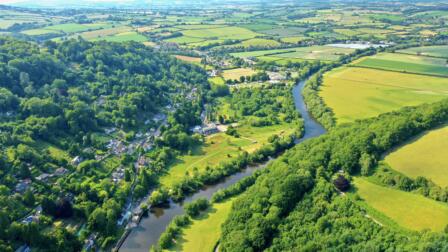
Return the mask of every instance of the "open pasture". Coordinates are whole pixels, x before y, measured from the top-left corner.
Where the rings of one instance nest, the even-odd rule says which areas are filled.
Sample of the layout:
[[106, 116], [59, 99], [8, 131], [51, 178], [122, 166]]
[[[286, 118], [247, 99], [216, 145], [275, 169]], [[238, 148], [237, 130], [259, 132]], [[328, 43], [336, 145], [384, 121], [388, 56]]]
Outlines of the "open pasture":
[[248, 52], [234, 53], [230, 54], [235, 57], [246, 58], [251, 57], [255, 57], [260, 59], [264, 59], [270, 61], [286, 60], [294, 61], [299, 59], [302, 60], [318, 60], [329, 61], [336, 60], [342, 55], [348, 54], [354, 51], [354, 49], [328, 46], [313, 46], [309, 47], [300, 47], [283, 49], [254, 51]]
[[204, 213], [197, 218], [187, 227], [182, 230], [181, 237], [176, 241], [176, 245], [169, 251], [213, 251], [213, 250], [221, 235], [221, 227], [230, 212], [232, 204], [236, 198], [232, 198], [222, 203], [215, 203]]
[[148, 40], [144, 35], [138, 34], [140, 33], [129, 31], [131, 32], [125, 32], [116, 34], [112, 36], [98, 37], [100, 38], [93, 39], [93, 41], [102, 40], [104, 40], [112, 42], [122, 42], [131, 41], [140, 42], [144, 42]]
[[421, 231], [425, 229], [429, 229], [433, 231], [443, 231], [448, 222], [448, 205], [426, 198], [423, 196], [390, 188], [381, 186], [362, 178], [355, 178], [354, 183], [358, 195], [364, 200], [367, 205], [380, 212], [392, 220], [400, 226], [410, 230]]
[[92, 30], [102, 29], [111, 28], [113, 24], [103, 23], [82, 24], [72, 23], [65, 23], [67, 24], [63, 24], [48, 26], [43, 29], [57, 31], [60, 31], [66, 33], [74, 33]]
[[201, 62], [201, 58], [197, 57], [186, 56], [182, 55], [175, 55], [175, 56], [177, 59], [192, 63], [199, 63]]
[[448, 126], [430, 131], [398, 149], [386, 156], [385, 160], [393, 169], [398, 171], [409, 177], [414, 178], [421, 176], [430, 179], [438, 185], [444, 187], [448, 186], [448, 160], [447, 156], [448, 144]]
[[83, 38], [87, 40], [93, 40], [98, 39], [104, 37], [111, 36], [122, 33], [129, 32], [130, 32], [132, 28], [127, 26], [119, 26], [117, 27], [103, 29], [92, 31], [88, 31], [80, 33], [79, 35]]
[[223, 71], [222, 75], [224, 79], [229, 80], [233, 80], [238, 79], [242, 76], [251, 76], [257, 72], [250, 68], [237, 68], [235, 69], [231, 69]]
[[357, 119], [372, 117], [387, 112], [399, 109], [405, 106], [413, 106], [428, 102], [434, 102], [448, 97], [448, 87], [446, 78], [396, 72], [354, 67], [341, 67], [324, 74], [323, 83], [320, 94], [324, 101], [333, 111], [338, 123], [351, 122]]
[[241, 40], [250, 39], [255, 37], [260, 34], [258, 34], [250, 30], [244, 28], [227, 26], [227, 27], [210, 28], [204, 29], [198, 29], [182, 30], [181, 32], [184, 36], [189, 37], [197, 38], [212, 39], [236, 39]]
[[444, 76], [448, 76], [448, 67], [445, 59], [429, 57], [414, 55], [394, 53], [381, 53], [379, 54], [363, 58], [353, 63], [353, 65], [363, 67], [373, 68], [387, 70], [413, 73], [433, 75]]
[[398, 52], [411, 54], [428, 56], [435, 57], [448, 58], [448, 45], [441, 45], [439, 46], [432, 46], [418, 47], [410, 48], [398, 51]]

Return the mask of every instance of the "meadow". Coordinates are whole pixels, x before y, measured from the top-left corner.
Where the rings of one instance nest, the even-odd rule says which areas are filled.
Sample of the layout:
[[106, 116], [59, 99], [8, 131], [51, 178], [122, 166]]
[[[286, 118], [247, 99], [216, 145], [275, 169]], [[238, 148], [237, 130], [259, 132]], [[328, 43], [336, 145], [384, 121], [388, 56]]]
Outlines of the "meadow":
[[221, 226], [226, 219], [231, 209], [232, 203], [237, 198], [232, 198], [224, 202], [213, 204], [207, 211], [203, 213], [197, 218], [188, 226], [182, 229], [182, 234], [176, 241], [175, 246], [169, 250], [171, 251], [213, 251], [213, 250], [221, 235]]
[[448, 97], [448, 89], [447, 82], [445, 78], [380, 70], [354, 67], [341, 67], [324, 74], [323, 83], [320, 94], [324, 101], [333, 111], [338, 123], [352, 122], [353, 120], [376, 116], [382, 113], [389, 112], [407, 106], [413, 106], [429, 102], [434, 102], [442, 99]]
[[243, 125], [236, 128], [241, 137], [237, 138], [223, 133], [219, 133], [207, 136], [203, 145], [197, 146], [193, 149], [191, 155], [184, 155], [175, 160], [169, 169], [167, 173], [160, 178], [160, 183], [165, 186], [169, 187], [183, 178], [188, 171], [191, 174], [196, 168], [199, 172], [205, 170], [208, 166], [212, 168], [220, 163], [224, 161], [228, 161], [242, 153], [242, 151], [253, 152], [268, 142], [268, 138], [273, 135], [288, 135], [294, 132], [295, 129], [290, 124], [282, 123], [284, 124], [262, 127], [252, 127], [247, 125]]
[[140, 42], [144, 42], [148, 40], [145, 36], [136, 32], [130, 31], [129, 32], [125, 32], [116, 34], [111, 36], [97, 37], [99, 38], [92, 39], [92, 41], [107, 40], [105, 41], [116, 42], [122, 42], [131, 41]]
[[353, 63], [352, 65], [363, 67], [373, 68], [387, 70], [413, 73], [433, 75], [442, 76], [448, 76], [448, 68], [446, 65], [446, 61], [445, 59], [430, 57], [406, 54], [392, 53], [381, 53], [376, 55], [363, 58]]
[[257, 72], [250, 68], [235, 68], [237, 69], [233, 69], [225, 70], [223, 71], [222, 75], [225, 80], [240, 80], [238, 79], [242, 76], [251, 76]]
[[308, 47], [299, 47], [283, 49], [269, 50], [263, 50], [247, 52], [235, 53], [230, 54], [235, 57], [246, 58], [251, 57], [255, 57], [265, 61], [297, 60], [312, 60], [333, 61], [339, 59], [340, 55], [348, 54], [354, 51], [354, 49], [337, 47], [327, 46], [312, 46]]
[[448, 186], [448, 160], [447, 156], [448, 144], [448, 126], [430, 131], [411, 142], [399, 148], [386, 156], [385, 160], [391, 167], [393, 169], [409, 177], [414, 178], [421, 176], [428, 178], [438, 185], [442, 187]]
[[400, 50], [397, 52], [412, 54], [429, 56], [434, 57], [448, 58], [448, 45], [443, 45], [439, 46], [433, 46], [417, 47]]
[[435, 201], [419, 195], [390, 188], [381, 186], [371, 182], [363, 178], [354, 178], [354, 184], [356, 188], [356, 192], [365, 202], [369, 206], [385, 215], [398, 225], [406, 229], [419, 231], [427, 229], [434, 231], [443, 231], [448, 223], [448, 205]]
[[193, 57], [181, 55], [175, 55], [175, 56], [177, 59], [192, 63], [199, 63], [201, 62], [201, 58], [197, 57]]
[[212, 27], [204, 29], [198, 29], [182, 30], [181, 32], [184, 36], [189, 37], [197, 38], [214, 39], [235, 39], [242, 40], [249, 39], [253, 38], [259, 34], [244, 28], [239, 27], [235, 27], [227, 26], [229, 27], [224, 27], [212, 28]]

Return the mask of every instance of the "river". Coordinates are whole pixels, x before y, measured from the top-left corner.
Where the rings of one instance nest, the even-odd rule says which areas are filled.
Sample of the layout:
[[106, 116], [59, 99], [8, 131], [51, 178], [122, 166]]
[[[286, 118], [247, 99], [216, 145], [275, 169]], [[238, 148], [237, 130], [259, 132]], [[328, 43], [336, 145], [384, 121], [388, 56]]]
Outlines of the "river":
[[[178, 203], [170, 202], [169, 208], [155, 208], [151, 209], [149, 216], [143, 218], [138, 226], [132, 230], [118, 251], [127, 252], [147, 252], [152, 245], [156, 244], [160, 236], [174, 217], [174, 216], [183, 214], [182, 203]], [[325, 133], [325, 129], [316, 121], [310, 115], [303, 100], [301, 93], [306, 81], [300, 81], [293, 89], [294, 100], [296, 108], [302, 116], [304, 123], [305, 132], [303, 137], [296, 142], [299, 143], [310, 138], [316, 137]], [[220, 182], [214, 185], [206, 187], [194, 194], [186, 198], [183, 203], [191, 202], [199, 198], [205, 198], [210, 199], [213, 194], [220, 189], [223, 189], [237, 182], [244, 177], [250, 176], [253, 172], [266, 166], [266, 164], [261, 164], [256, 166], [251, 166], [243, 170], [224, 179]]]

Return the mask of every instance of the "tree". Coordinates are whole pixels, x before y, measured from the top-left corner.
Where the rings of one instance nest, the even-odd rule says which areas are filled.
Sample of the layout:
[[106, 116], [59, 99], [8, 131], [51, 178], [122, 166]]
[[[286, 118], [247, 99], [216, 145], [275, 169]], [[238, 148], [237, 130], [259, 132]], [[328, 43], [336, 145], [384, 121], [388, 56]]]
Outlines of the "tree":
[[338, 176], [333, 182], [334, 186], [339, 190], [343, 192], [347, 191], [350, 187], [350, 182], [342, 175], [338, 175]]
[[27, 190], [24, 194], [23, 197], [23, 201], [26, 206], [30, 207], [34, 206], [35, 202], [35, 198], [34, 195], [31, 190]]

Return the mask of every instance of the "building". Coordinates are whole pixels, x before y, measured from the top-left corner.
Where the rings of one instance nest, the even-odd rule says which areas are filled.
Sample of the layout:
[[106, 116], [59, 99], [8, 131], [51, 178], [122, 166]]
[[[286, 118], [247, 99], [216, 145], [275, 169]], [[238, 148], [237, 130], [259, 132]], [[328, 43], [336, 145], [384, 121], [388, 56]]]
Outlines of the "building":
[[22, 193], [26, 191], [30, 188], [31, 184], [32, 181], [29, 179], [25, 179], [20, 181], [19, 182], [15, 187], [15, 191], [18, 193]]
[[216, 124], [212, 123], [210, 124], [209, 124], [202, 128], [202, 134], [205, 135], [209, 135], [214, 134], [219, 132], [218, 128], [217, 128]]
[[61, 167], [57, 169], [56, 169], [54, 173], [53, 174], [53, 175], [58, 176], [62, 176], [68, 173], [69, 171], [65, 168]]
[[80, 164], [82, 162], [82, 158], [78, 156], [77, 156], [71, 161], [72, 165], [76, 166]]

